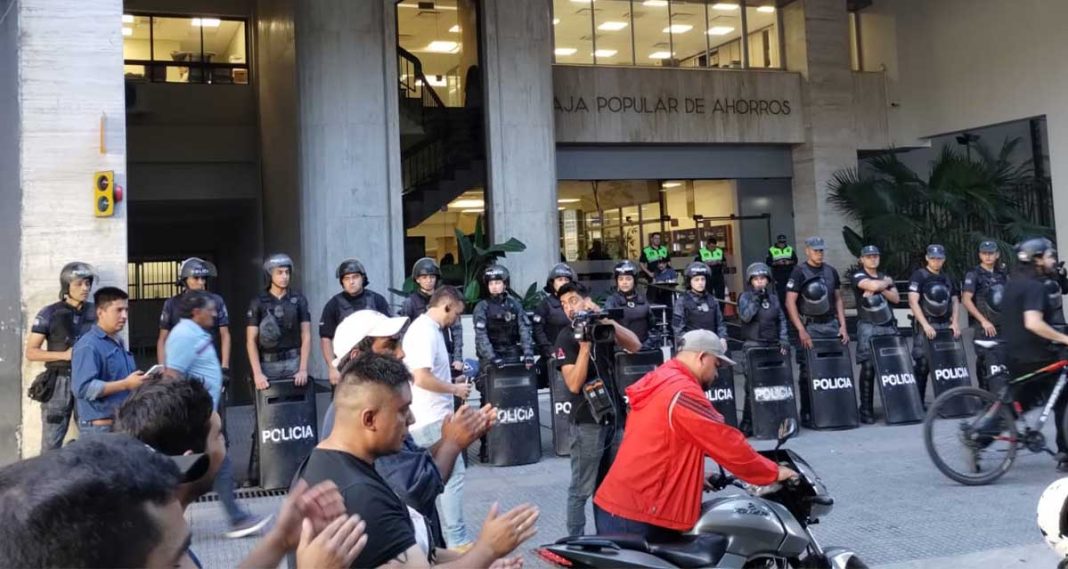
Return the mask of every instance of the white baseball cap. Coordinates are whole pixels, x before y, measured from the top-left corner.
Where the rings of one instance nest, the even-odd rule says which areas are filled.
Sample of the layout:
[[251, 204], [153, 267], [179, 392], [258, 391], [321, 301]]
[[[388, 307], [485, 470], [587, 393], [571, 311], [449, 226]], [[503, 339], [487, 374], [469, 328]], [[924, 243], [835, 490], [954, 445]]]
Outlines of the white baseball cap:
[[735, 361], [728, 357], [720, 337], [711, 331], [702, 329], [688, 331], [678, 340], [677, 352], [688, 351], [710, 354], [730, 365], [736, 365]]
[[333, 345], [335, 358], [332, 363], [336, 368], [342, 358], [346, 355], [365, 338], [369, 337], [378, 338], [386, 338], [394, 336], [400, 333], [408, 322], [408, 317], [390, 317], [374, 310], [360, 310], [348, 316], [337, 326], [333, 340]]

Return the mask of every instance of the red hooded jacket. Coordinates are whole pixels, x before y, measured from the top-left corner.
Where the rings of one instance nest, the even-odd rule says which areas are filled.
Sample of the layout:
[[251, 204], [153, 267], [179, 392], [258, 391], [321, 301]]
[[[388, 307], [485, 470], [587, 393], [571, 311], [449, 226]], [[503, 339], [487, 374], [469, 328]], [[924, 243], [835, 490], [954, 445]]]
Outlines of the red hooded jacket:
[[777, 480], [779, 466], [760, 455], [750, 446], [740, 431], [729, 426], [706, 398], [696, 377], [678, 360], [673, 359], [645, 376], [626, 390], [631, 408], [618, 454], [610, 470], [594, 496], [595, 505], [619, 517], [680, 531], [690, 530], [699, 518], [704, 478], [704, 456], [708, 456], [741, 479], [759, 485], [771, 484]]

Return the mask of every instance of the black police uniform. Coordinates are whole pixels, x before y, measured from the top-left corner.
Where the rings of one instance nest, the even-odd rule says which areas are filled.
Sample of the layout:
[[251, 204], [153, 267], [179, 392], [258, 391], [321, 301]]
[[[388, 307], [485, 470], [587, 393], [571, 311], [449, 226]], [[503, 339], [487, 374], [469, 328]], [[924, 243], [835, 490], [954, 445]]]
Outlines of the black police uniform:
[[871, 423], [874, 419], [873, 411], [875, 370], [871, 352], [871, 346], [870, 342], [873, 337], [898, 335], [897, 325], [891, 310], [887, 321], [880, 323], [873, 322], [864, 316], [860, 306], [866, 291], [860, 288], [860, 284], [866, 280], [882, 281], [887, 277], [886, 273], [876, 270], [874, 275], [869, 273], [866, 269], [860, 268], [851, 275], [852, 290], [858, 307], [856, 361], [860, 367], [859, 388], [861, 404], [859, 410], [859, 414], [862, 422]]
[[337, 326], [348, 316], [360, 310], [375, 310], [387, 316], [392, 316], [391, 310], [385, 298], [380, 294], [365, 288], [355, 296], [343, 291], [333, 296], [324, 306], [319, 324], [319, 333], [321, 338], [333, 339]]
[[[766, 288], [758, 291], [748, 286], [739, 298], [738, 307], [738, 316], [742, 323], [743, 355], [751, 348], [787, 347], [789, 343], [785, 311], [779, 301], [777, 294], [773, 294]], [[752, 377], [747, 377], [745, 384], [745, 398], [742, 422], [739, 429], [748, 436], [752, 429]], [[743, 370], [748, 366], [743, 365]]]
[[727, 340], [727, 329], [718, 300], [707, 290], [701, 293], [691, 290], [681, 294], [674, 304], [672, 326], [676, 342], [688, 331], [701, 329], [712, 331], [722, 339]]
[[[836, 308], [840, 285], [840, 278], [837, 270], [825, 263], [815, 268], [806, 261], [794, 268], [787, 282], [786, 291], [799, 293], [799, 301], [803, 286], [812, 279], [821, 279], [828, 291], [828, 308], [826, 313], [821, 315], [801, 315], [802, 322], [808, 334], [814, 339], [839, 338], [840, 324], [837, 319]], [[810, 420], [810, 376], [804, 351], [800, 346], [796, 353], [796, 360], [799, 370], [798, 376], [800, 400], [800, 407], [802, 422], [808, 425]]]
[[619, 323], [634, 333], [642, 344], [642, 350], [658, 349], [660, 340], [660, 336], [655, 316], [646, 297], [634, 288], [626, 294], [616, 289], [606, 299], [604, 303], [604, 309], [623, 309], [623, 316]]
[[[670, 266], [671, 258], [669, 250], [664, 244], [654, 249], [651, 245], [644, 248], [639, 258], [639, 263], [655, 275], [647, 291], [647, 299], [654, 304], [662, 304], [672, 308], [674, 300], [674, 291], [677, 285], [677, 272]], [[648, 278], [644, 271], [641, 274]]]
[[[926, 268], [919, 268], [912, 274], [909, 284], [909, 292], [923, 294], [924, 289], [934, 283], [940, 283], [950, 291], [950, 305], [945, 315], [939, 317], [924, 313], [930, 325], [937, 330], [951, 328], [952, 320], [952, 298], [959, 298], [959, 291], [950, 278], [944, 273], [935, 274]], [[913, 343], [911, 355], [914, 361], [914, 373], [921, 398], [924, 399], [930, 371], [930, 363], [927, 355], [929, 341], [918, 322], [914, 322], [913, 331]], [[921, 310], [925, 306], [921, 299]]]
[[[169, 331], [176, 326], [182, 317], [181, 313], [184, 296], [189, 291], [187, 290], [166, 300], [162, 309], [159, 321], [159, 329]], [[220, 295], [210, 292], [206, 292], [211, 298], [217, 310], [217, 315], [212, 330], [213, 335], [217, 337], [219, 329], [230, 325], [228, 311], [224, 300]]]
[[[988, 298], [989, 291], [994, 287], [999, 286], [1004, 287], [1007, 282], [1007, 274], [1001, 267], [995, 266], [994, 271], [988, 271], [979, 264], [965, 275], [962, 287], [962, 293], [972, 293], [974, 302], [979, 312], [996, 327], [998, 333], [993, 337], [987, 337], [978, 319], [970, 319], [975, 339], [1001, 341], [1001, 324], [999, 314], [994, 313], [989, 305]], [[1004, 364], [1004, 352], [1001, 347], [987, 348], [975, 345], [977, 379], [979, 386], [983, 389], [989, 389], [989, 378], [992, 374], [991, 366]]]
[[[45, 335], [45, 350], [51, 352], [64, 352], [72, 348], [79, 338], [96, 324], [95, 304], [85, 301], [78, 309], [61, 300], [42, 308], [34, 319], [30, 332]], [[42, 403], [42, 434], [41, 451], [45, 451], [60, 448], [68, 430], [71, 417], [74, 412], [74, 398], [71, 388], [71, 361], [54, 361], [45, 363], [46, 374], [52, 374], [54, 385], [52, 394], [48, 401]]]
[[[533, 349], [530, 323], [528, 322], [526, 313], [519, 302], [505, 293], [484, 299], [476, 305], [473, 315], [473, 322], [475, 330], [476, 350], [480, 363], [480, 373], [475, 379], [475, 385], [481, 394], [486, 394], [486, 378], [491, 365], [497, 367], [509, 363], [518, 363], [522, 358], [533, 362]], [[479, 457], [482, 462], [488, 461], [486, 438], [484, 434], [481, 438]]]
[[[431, 295], [427, 294], [421, 289], [417, 289], [406, 298], [397, 315], [408, 317], [409, 321], [413, 321], [427, 311]], [[444, 331], [445, 342], [452, 362], [463, 362], [463, 345], [462, 322], [458, 318], [453, 325]]]
[[570, 327], [571, 323], [562, 307], [561, 302], [556, 296], [550, 282], [541, 292], [542, 297], [535, 309], [532, 320], [533, 324], [533, 336], [542, 357], [547, 359], [552, 353], [556, 338], [561, 330]]

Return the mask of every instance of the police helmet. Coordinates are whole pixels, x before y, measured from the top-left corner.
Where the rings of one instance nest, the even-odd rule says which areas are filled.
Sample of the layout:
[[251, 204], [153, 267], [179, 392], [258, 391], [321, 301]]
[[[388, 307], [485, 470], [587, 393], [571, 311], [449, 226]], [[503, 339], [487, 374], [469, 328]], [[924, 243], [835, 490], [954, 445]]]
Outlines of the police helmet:
[[1019, 243], [1015, 247], [1015, 252], [1018, 261], [1022, 263], [1032, 263], [1036, 257], [1043, 256], [1049, 251], [1053, 249], [1053, 244], [1049, 239], [1043, 238], [1032, 238]]
[[412, 269], [412, 280], [416, 279], [421, 276], [430, 275], [437, 277], [441, 277], [440, 269], [437, 263], [432, 258], [424, 257], [416, 261]]
[[684, 271], [684, 279], [688, 288], [693, 278], [699, 276], [704, 276], [706, 279], [706, 283], [712, 272], [706, 263], [699, 261], [694, 261], [687, 266]]
[[942, 317], [949, 313], [951, 293], [949, 289], [943, 282], [937, 281], [931, 281], [924, 286], [921, 296], [921, 304], [925, 314], [935, 317]]
[[499, 280], [504, 282], [507, 287], [510, 282], [510, 275], [508, 271], [504, 266], [495, 264], [488, 267], [483, 271], [483, 284], [488, 285], [490, 281]]
[[1042, 283], [1045, 292], [1055, 306], [1060, 306], [1063, 294], [1063, 292], [1058, 279], [1054, 278], [1044, 278]]
[[760, 262], [756, 262], [751, 264], [747, 267], [745, 275], [747, 283], [750, 283], [753, 278], [757, 276], [763, 276], [770, 279], [771, 277], [771, 269], [764, 263]]
[[810, 279], [801, 285], [798, 308], [801, 313], [808, 316], [825, 316], [830, 310], [830, 292], [826, 284], [822, 278], [817, 276]]
[[[986, 305], [994, 315], [1000, 314], [1004, 293], [1004, 285], [1000, 284], [994, 284], [987, 289], [985, 295], [985, 301]], [[1060, 293], [1058, 284], [1058, 293]]]
[[292, 273], [294, 269], [294, 264], [291, 258], [287, 255], [283, 253], [277, 253], [270, 256], [263, 264], [263, 269], [268, 279], [270, 279], [275, 268], [284, 267], [288, 267]]
[[64, 300], [69, 291], [70, 285], [75, 279], [88, 279], [91, 287], [95, 281], [97, 276], [92, 266], [87, 263], [76, 261], [67, 264], [61, 269], [60, 280], [61, 289], [59, 295], [60, 300]]
[[859, 309], [858, 316], [863, 320], [875, 325], [882, 325], [888, 323], [891, 319], [893, 315], [890, 305], [882, 294], [873, 294], [869, 296], [862, 296], [859, 303]]
[[577, 276], [573, 269], [567, 263], [558, 263], [553, 266], [548, 275], [547, 283], [550, 284], [557, 278], [564, 277], [568, 278], [572, 282], [577, 281]]
[[613, 269], [614, 277], [617, 278], [621, 276], [628, 276], [636, 277], [639, 270], [637, 265], [632, 260], [623, 260], [615, 265]]
[[362, 263], [355, 259], [350, 258], [341, 262], [336, 271], [336, 278], [340, 281], [345, 276], [351, 274], [360, 274], [363, 278], [363, 285], [367, 287], [368, 279], [366, 272]]
[[1037, 523], [1046, 543], [1062, 558], [1068, 558], [1068, 506], [1068, 476], [1055, 481], [1046, 488], [1040, 497], [1037, 508]]
[[217, 272], [215, 266], [211, 263], [196, 257], [192, 257], [183, 261], [180, 266], [178, 280], [178, 285], [184, 285], [186, 279], [193, 277], [208, 278], [217, 276]]

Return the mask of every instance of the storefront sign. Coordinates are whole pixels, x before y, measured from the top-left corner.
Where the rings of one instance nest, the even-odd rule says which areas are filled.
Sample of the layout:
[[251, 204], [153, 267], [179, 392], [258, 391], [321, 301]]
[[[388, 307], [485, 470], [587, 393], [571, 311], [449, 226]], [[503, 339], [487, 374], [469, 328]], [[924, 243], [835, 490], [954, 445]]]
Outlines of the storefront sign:
[[803, 143], [803, 127], [800, 104], [800, 77], [797, 73], [698, 69], [666, 69], [554, 66], [554, 105], [556, 142], [608, 143]]

